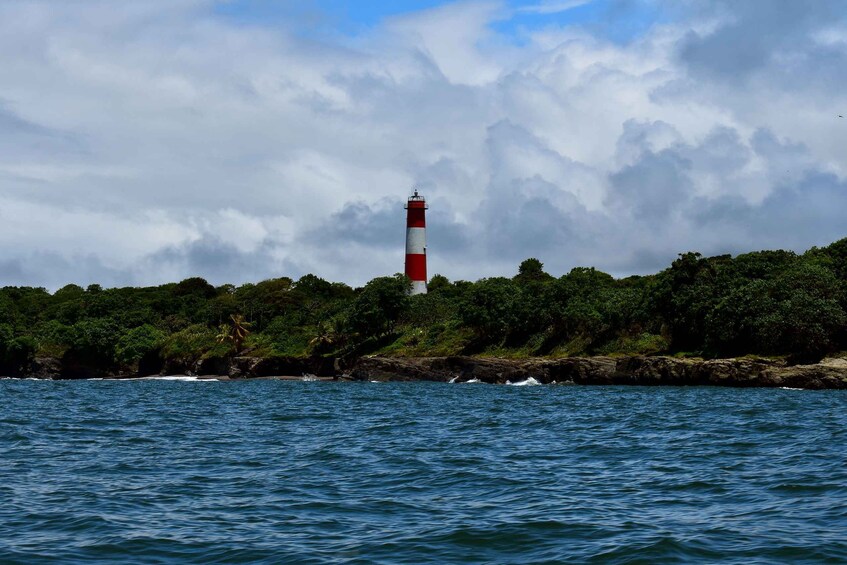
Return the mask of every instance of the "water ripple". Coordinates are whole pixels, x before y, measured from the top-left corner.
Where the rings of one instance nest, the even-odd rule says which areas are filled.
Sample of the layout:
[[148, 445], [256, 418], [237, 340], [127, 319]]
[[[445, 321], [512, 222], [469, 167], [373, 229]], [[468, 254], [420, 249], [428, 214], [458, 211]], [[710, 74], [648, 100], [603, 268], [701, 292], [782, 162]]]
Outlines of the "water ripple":
[[192, 381], [50, 382], [3, 380], [0, 391], [0, 562], [138, 561], [148, 563], [296, 562], [301, 563], [471, 563], [840, 562], [847, 562], [847, 393], [834, 391], [738, 390], [708, 388], [502, 387], [423, 383], [369, 384], [256, 381], [204, 386]]

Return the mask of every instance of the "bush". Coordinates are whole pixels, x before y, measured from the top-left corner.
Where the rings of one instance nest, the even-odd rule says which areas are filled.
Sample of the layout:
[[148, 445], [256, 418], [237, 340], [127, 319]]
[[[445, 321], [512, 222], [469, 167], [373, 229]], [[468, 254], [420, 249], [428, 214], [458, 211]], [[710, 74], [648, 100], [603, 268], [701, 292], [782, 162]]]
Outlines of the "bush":
[[150, 353], [159, 349], [167, 336], [162, 331], [150, 325], [144, 325], [132, 329], [124, 333], [118, 342], [116, 349], [116, 356], [118, 360], [123, 363], [129, 364], [137, 362]]
[[37, 347], [37, 342], [32, 336], [15, 336], [12, 327], [8, 324], [0, 324], [0, 366], [7, 369], [18, 370], [29, 362], [34, 358]]
[[78, 358], [100, 364], [110, 364], [114, 362], [119, 331], [115, 323], [109, 319], [101, 318], [81, 320], [69, 328], [69, 353]]
[[409, 308], [409, 295], [411, 284], [408, 278], [402, 275], [397, 275], [393, 277], [379, 277], [369, 282], [354, 301], [348, 315], [348, 323], [350, 328], [363, 339], [382, 336], [392, 331], [397, 323]]
[[186, 328], [167, 337], [162, 344], [161, 351], [164, 359], [175, 360], [185, 363], [192, 363], [204, 357], [218, 356], [222, 357], [228, 354], [230, 348], [226, 345], [219, 344], [216, 338], [218, 333], [204, 325], [196, 324]]
[[459, 305], [459, 317], [464, 324], [478, 333], [480, 337], [489, 342], [504, 339], [516, 322], [516, 300], [517, 288], [514, 282], [505, 278], [490, 278], [479, 281], [470, 288]]

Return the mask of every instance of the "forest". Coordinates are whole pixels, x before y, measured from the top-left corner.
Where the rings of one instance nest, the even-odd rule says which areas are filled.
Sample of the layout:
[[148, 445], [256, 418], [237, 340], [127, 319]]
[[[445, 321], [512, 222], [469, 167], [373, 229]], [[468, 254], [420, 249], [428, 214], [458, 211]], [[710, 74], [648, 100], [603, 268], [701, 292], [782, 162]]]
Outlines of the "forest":
[[307, 275], [296, 280], [285, 277], [250, 284], [213, 286], [200, 277], [148, 288], [102, 288], [94, 283], [86, 288], [71, 284], [52, 293], [36, 287], [7, 287], [0, 289], [0, 374], [16, 374], [37, 358], [55, 358], [81, 366], [118, 371], [143, 371], [145, 366], [188, 366], [202, 360], [240, 356], [353, 358], [364, 355], [413, 356], [477, 355], [507, 357], [602, 355], [670, 355], [710, 357], [779, 356], [795, 363], [812, 362], [847, 349], [847, 238], [800, 254], [785, 250], [705, 257], [693, 252], [681, 254], [668, 268], [656, 274], [618, 279], [593, 268], [576, 268], [558, 278], [546, 273], [539, 259], [523, 260], [513, 278], [498, 277], [469, 282], [433, 275], [426, 295], [408, 296], [409, 281], [402, 275], [378, 277], [359, 289]]

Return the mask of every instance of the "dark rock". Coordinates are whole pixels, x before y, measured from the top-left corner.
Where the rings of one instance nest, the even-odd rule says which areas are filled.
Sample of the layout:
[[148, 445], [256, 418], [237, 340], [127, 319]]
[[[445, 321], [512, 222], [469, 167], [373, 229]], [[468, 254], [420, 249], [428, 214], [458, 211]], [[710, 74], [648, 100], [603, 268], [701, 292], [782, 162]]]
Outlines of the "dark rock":
[[157, 351], [151, 351], [146, 354], [139, 360], [136, 373], [140, 377], [162, 374], [164, 367], [164, 362], [159, 352]]
[[176, 359], [172, 359], [164, 362], [162, 366], [160, 374], [165, 375], [188, 375], [192, 373], [194, 364], [184, 360]]
[[591, 384], [596, 385], [605, 385], [616, 384], [616, 360], [606, 357], [595, 357], [591, 358], [566, 358], [548, 361], [551, 381], [562, 383], [571, 383], [585, 385]]
[[121, 374], [120, 368], [116, 366], [105, 364], [100, 359], [93, 359], [83, 356], [77, 356], [68, 352], [62, 357], [60, 374], [58, 378], [66, 380], [71, 380], [95, 378], [109, 378], [117, 376]]
[[61, 360], [53, 357], [36, 357], [25, 371], [25, 375], [30, 378], [45, 379], [50, 379], [57, 380], [61, 378], [62, 368], [62, 364]]
[[199, 375], [229, 375], [231, 364], [229, 358], [217, 357], [211, 357], [213, 358], [203, 359], [198, 362], [194, 371]]
[[[347, 361], [331, 358], [259, 357], [214, 358], [195, 363], [172, 361], [163, 364], [154, 360], [139, 364], [137, 374], [143, 375], [154, 368], [161, 374], [189, 374], [226, 375], [233, 379], [274, 376], [298, 376], [309, 374], [324, 377], [331, 376], [354, 380], [464, 382], [474, 379], [493, 384], [522, 381], [531, 377], [545, 384], [554, 383], [588, 385], [688, 386], [779, 387], [814, 389], [847, 389], [847, 359], [825, 359], [817, 364], [788, 366], [785, 362], [754, 359], [726, 359], [704, 360], [638, 356], [624, 357], [579, 357], [556, 359], [523, 359], [519, 360], [460, 356], [416, 358], [396, 358], [373, 356]], [[60, 360], [53, 358], [37, 358], [21, 371], [21, 376], [50, 379], [69, 378], [113, 377], [120, 375], [119, 369], [89, 365], [80, 360], [67, 357]]]
[[336, 368], [338, 362], [332, 358], [314, 357], [308, 358], [286, 357], [259, 358], [255, 357], [237, 357], [231, 360], [227, 372], [220, 374], [227, 374], [232, 378], [244, 378], [278, 376], [300, 376], [304, 374], [312, 374], [323, 377], [336, 376], [339, 372]]
[[[450, 371], [444, 358], [398, 358], [366, 357], [359, 360], [350, 371], [350, 376], [355, 380], [406, 381], [439, 381], [450, 380], [444, 378]], [[432, 365], [435, 360], [437, 367]]]
[[350, 373], [355, 380], [418, 381], [464, 382], [474, 379], [493, 384], [522, 381], [531, 377], [545, 384], [553, 382], [590, 385], [685, 386], [779, 387], [815, 389], [847, 389], [847, 360], [825, 360], [816, 365], [787, 366], [782, 362], [763, 360], [733, 359], [702, 360], [637, 356], [616, 358], [604, 357], [518, 360], [467, 357], [419, 358], [392, 358], [375, 356], [358, 359]]

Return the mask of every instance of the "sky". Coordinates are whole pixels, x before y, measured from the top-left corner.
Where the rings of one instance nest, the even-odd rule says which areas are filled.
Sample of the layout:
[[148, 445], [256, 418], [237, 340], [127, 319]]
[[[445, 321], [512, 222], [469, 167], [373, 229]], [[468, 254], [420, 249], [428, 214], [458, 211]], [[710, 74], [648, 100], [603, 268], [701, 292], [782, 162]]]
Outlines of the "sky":
[[67, 284], [155, 285], [199, 275], [218, 285], [311, 273], [355, 286], [403, 270], [405, 226], [403, 202], [415, 186], [428, 198], [428, 270], [455, 280], [514, 275], [521, 260], [536, 256], [557, 277], [577, 266], [594, 266], [618, 277], [658, 272], [684, 251], [713, 255], [767, 249], [803, 250], [847, 237], [847, 117], [847, 53], [847, 4], [841, 0], [383, 0], [363, 2], [351, 0], [3, 0], [0, 4], [0, 285], [44, 286], [52, 290]]

